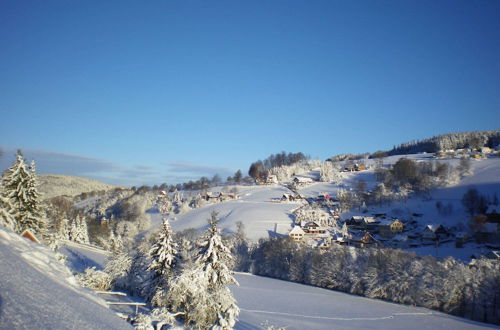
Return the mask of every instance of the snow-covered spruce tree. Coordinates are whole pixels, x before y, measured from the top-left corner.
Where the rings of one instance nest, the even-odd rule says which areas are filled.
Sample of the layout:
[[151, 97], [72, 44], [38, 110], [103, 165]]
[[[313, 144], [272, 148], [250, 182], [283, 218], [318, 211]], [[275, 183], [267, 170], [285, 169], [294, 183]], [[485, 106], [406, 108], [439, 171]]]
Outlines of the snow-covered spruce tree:
[[37, 189], [37, 185], [34, 161], [31, 166], [27, 166], [20, 151], [18, 151], [15, 163], [5, 172], [2, 180], [3, 188], [3, 197], [9, 199], [13, 208], [11, 213], [15, 216], [17, 222], [16, 231], [21, 232], [27, 229], [31, 230], [34, 234], [44, 234], [46, 225], [43, 210]]
[[111, 287], [114, 288], [124, 289], [128, 289], [128, 277], [132, 262], [131, 258], [128, 254], [124, 249], [120, 236], [117, 236], [117, 240], [113, 243], [111, 252], [112, 252], [108, 262], [105, 267], [104, 271], [109, 274]]
[[162, 226], [155, 242], [149, 252], [151, 263], [148, 269], [151, 273], [148, 283], [149, 288], [147, 298], [153, 306], [167, 306], [168, 302], [166, 299], [167, 291], [174, 274], [174, 269], [177, 262], [177, 245], [173, 239], [173, 232], [169, 224], [167, 217], [164, 217]]
[[80, 243], [89, 244], [88, 230], [86, 221], [84, 217], [79, 217], [81, 216], [77, 215], [74, 220], [70, 229], [70, 239], [75, 242]]
[[193, 324], [198, 328], [229, 329], [233, 327], [237, 319], [239, 312], [236, 302], [226, 284], [237, 284], [228, 266], [233, 261], [229, 248], [223, 244], [217, 224], [217, 213], [213, 212], [209, 221], [209, 227], [204, 240], [200, 247], [199, 255], [192, 269], [188, 269], [180, 275], [174, 283], [169, 293], [169, 296], [174, 312], [183, 312], [186, 324]]
[[12, 230], [16, 231], [17, 225], [15, 218], [11, 213], [13, 208], [11, 204], [9, 199], [4, 197], [0, 194], [0, 225], [2, 225]]

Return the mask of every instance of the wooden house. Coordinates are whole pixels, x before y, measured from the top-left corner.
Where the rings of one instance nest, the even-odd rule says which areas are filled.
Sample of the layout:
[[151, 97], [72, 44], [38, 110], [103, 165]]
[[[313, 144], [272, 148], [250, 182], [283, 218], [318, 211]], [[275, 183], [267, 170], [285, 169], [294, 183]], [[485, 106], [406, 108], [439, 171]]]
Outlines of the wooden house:
[[378, 227], [380, 236], [381, 236], [385, 238], [391, 238], [395, 235], [404, 231], [404, 225], [400, 220], [396, 219], [394, 220], [385, 220], [381, 222], [380, 223]]
[[303, 240], [305, 235], [305, 231], [299, 226], [294, 226], [294, 228], [290, 231], [289, 235], [294, 241], [299, 242]]
[[322, 234], [326, 233], [326, 229], [320, 226], [318, 223], [314, 222], [310, 221], [312, 222], [308, 222], [302, 226], [302, 229], [308, 234]]
[[428, 224], [424, 229], [422, 233], [422, 238], [425, 240], [437, 240], [441, 239], [446, 238], [450, 235], [449, 234], [442, 224]]
[[378, 245], [378, 241], [368, 232], [367, 232], [359, 239], [359, 243], [360, 247], [368, 247]]
[[360, 164], [355, 164], [354, 167], [355, 171], [362, 171], [366, 170], [366, 165], [363, 163], [358, 163]]
[[266, 179], [266, 183], [269, 184], [275, 184], [279, 183], [278, 179], [276, 175], [268, 175]]
[[296, 176], [295, 178], [294, 176], [293, 182], [298, 185], [304, 185], [309, 184], [314, 182], [313, 179], [312, 179], [308, 177]]
[[351, 218], [346, 220], [345, 222], [347, 226], [352, 228], [364, 230], [367, 229], [367, 224], [365, 221], [363, 216], [352, 216]]

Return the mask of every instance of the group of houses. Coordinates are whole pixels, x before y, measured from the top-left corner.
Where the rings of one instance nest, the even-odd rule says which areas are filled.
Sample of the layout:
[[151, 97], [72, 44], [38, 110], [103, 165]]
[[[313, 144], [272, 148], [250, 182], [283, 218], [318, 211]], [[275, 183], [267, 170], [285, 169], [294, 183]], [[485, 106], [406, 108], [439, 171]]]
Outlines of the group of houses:
[[490, 222], [483, 223], [476, 231], [473, 237], [466, 232], [456, 231], [441, 224], [427, 224], [421, 227], [416, 220], [404, 221], [397, 218], [388, 218], [383, 214], [376, 214], [372, 216], [353, 216], [342, 222], [342, 232], [335, 234], [329, 233], [328, 228], [322, 223], [312, 221], [295, 226], [288, 235], [297, 242], [303, 242], [311, 246], [325, 248], [334, 243], [359, 247], [376, 247], [385, 246], [409, 248], [425, 245], [439, 245], [446, 242], [454, 242], [457, 248], [463, 247], [465, 243], [474, 239], [478, 243], [482, 243], [491, 248], [500, 248], [500, 214], [494, 212], [487, 215]]
[[208, 191], [200, 195], [200, 198], [206, 201], [213, 202], [221, 202], [229, 200], [237, 199], [239, 198], [238, 194], [233, 193], [215, 192]]
[[495, 148], [483, 147], [476, 149], [467, 149], [445, 150], [440, 151], [435, 154], [435, 158], [466, 158], [481, 159], [493, 156], [500, 156], [500, 145]]
[[316, 222], [310, 221], [312, 222], [303, 223], [299, 225], [295, 225], [293, 229], [290, 231], [289, 235], [294, 241], [304, 243], [311, 246], [321, 248], [327, 248], [331, 245], [332, 241], [332, 237], [328, 231], [326, 227], [321, 226]]

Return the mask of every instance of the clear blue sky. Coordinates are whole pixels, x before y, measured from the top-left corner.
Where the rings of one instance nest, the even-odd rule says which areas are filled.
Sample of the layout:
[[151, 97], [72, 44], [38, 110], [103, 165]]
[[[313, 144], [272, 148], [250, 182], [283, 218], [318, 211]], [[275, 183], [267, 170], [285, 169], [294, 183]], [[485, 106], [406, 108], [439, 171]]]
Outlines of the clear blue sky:
[[395, 144], [447, 132], [500, 129], [500, 1], [406, 1], [268, 1], [0, 1], [0, 146], [4, 151], [4, 162], [13, 149], [20, 148], [37, 161], [40, 172], [58, 172], [98, 178], [108, 182], [128, 184], [175, 182], [221, 173], [224, 177], [240, 168], [246, 172], [251, 162], [280, 151], [301, 152], [322, 159], [341, 153], [351, 153], [389, 149]]

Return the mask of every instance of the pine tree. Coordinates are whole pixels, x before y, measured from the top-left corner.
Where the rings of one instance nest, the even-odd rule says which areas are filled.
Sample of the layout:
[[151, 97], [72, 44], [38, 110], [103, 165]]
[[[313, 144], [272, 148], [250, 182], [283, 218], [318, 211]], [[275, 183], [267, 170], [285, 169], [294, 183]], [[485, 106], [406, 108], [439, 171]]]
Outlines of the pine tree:
[[112, 253], [105, 267], [104, 271], [109, 275], [110, 281], [110, 286], [113, 288], [128, 289], [128, 277], [130, 269], [132, 264], [132, 260], [126, 251], [125, 251], [119, 235], [118, 238], [115, 242], [114, 246], [112, 249]]
[[43, 210], [37, 189], [37, 185], [35, 172], [35, 165], [33, 161], [30, 167], [26, 165], [20, 151], [16, 155], [16, 160], [13, 166], [6, 170], [3, 179], [4, 197], [9, 199], [13, 207], [13, 212], [17, 221], [17, 231], [21, 232], [28, 229], [35, 233], [44, 233], [46, 225], [43, 216]]
[[173, 239], [173, 232], [168, 222], [168, 218], [164, 216], [162, 225], [156, 241], [149, 251], [149, 255], [151, 259], [151, 263], [148, 270], [152, 272], [149, 282], [149, 294], [148, 300], [151, 299], [153, 305], [158, 306], [162, 306], [166, 305], [165, 299], [168, 286], [173, 274], [173, 268], [175, 267], [177, 258], [177, 245]]
[[70, 239], [75, 242], [80, 243], [89, 244], [88, 230], [85, 218], [81, 217], [77, 215], [72, 224], [70, 231]]
[[236, 302], [226, 284], [237, 284], [228, 266], [233, 261], [229, 248], [223, 244], [217, 224], [217, 213], [213, 211], [209, 224], [209, 228], [203, 242], [200, 246], [199, 254], [193, 269], [185, 271], [177, 280], [171, 290], [169, 295], [174, 311], [183, 311], [186, 324], [194, 323], [199, 328], [227, 329], [234, 327], [239, 311]]
[[15, 231], [17, 226], [17, 223], [14, 216], [11, 213], [13, 208], [10, 202], [10, 200], [0, 195], [0, 225], [6, 226], [5, 227]]

